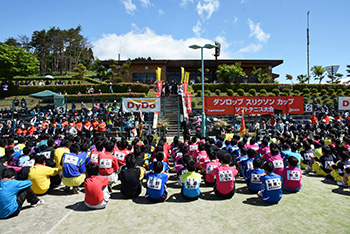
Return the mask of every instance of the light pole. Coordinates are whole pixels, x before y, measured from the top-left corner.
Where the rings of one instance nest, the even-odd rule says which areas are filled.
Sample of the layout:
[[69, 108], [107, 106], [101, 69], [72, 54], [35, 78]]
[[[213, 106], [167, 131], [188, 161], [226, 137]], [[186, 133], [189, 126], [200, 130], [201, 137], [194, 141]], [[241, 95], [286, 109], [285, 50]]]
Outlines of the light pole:
[[203, 46], [193, 45], [189, 46], [189, 48], [194, 49], [201, 49], [201, 67], [202, 85], [202, 133], [205, 138], [206, 135], [206, 123], [205, 125], [206, 120], [204, 106], [204, 67], [203, 52], [203, 48], [210, 49], [217, 47], [218, 46], [210, 44], [206, 44]]

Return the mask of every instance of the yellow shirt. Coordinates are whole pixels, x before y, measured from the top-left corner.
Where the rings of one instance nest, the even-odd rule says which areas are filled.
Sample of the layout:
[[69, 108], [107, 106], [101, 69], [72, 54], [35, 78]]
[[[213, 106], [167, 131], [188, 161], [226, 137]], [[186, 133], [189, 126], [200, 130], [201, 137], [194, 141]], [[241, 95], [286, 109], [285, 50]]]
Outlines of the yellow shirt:
[[0, 157], [4, 156], [5, 154], [5, 148], [1, 147], [0, 148]]
[[31, 187], [35, 194], [44, 194], [49, 189], [50, 185], [50, 176], [53, 176], [58, 174], [58, 168], [53, 168], [38, 164], [30, 168], [29, 174], [28, 175], [28, 179], [33, 183]]
[[68, 148], [64, 147], [60, 147], [55, 150], [54, 159], [54, 160], [56, 164], [56, 168], [58, 168], [60, 172], [61, 170], [62, 172], [62, 166], [60, 166], [60, 162], [62, 157], [64, 153], [70, 153], [70, 150]]

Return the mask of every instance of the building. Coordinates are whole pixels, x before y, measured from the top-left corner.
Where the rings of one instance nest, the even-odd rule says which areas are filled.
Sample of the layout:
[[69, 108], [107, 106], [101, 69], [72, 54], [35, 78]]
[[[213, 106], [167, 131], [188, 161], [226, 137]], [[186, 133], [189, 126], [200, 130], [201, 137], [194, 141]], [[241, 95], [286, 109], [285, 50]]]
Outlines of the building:
[[[156, 70], [159, 66], [162, 70], [161, 79], [165, 82], [172, 82], [173, 80], [179, 82], [181, 78], [181, 67], [184, 67], [186, 72], [190, 72], [190, 81], [196, 82], [200, 82], [201, 72], [200, 70], [201, 66], [201, 60], [157, 60], [146, 59], [142, 60], [132, 60], [129, 70], [129, 75], [123, 77], [125, 82], [146, 82], [148, 83], [156, 80]], [[279, 75], [273, 73], [272, 69], [277, 66], [283, 63], [283, 60], [204, 60], [205, 76], [208, 80], [210, 82], [217, 80], [216, 71], [220, 64], [225, 64], [230, 65], [239, 62], [244, 71], [247, 75], [239, 79], [233, 78], [232, 82], [243, 83], [257, 83], [257, 78], [250, 75], [254, 67], [267, 69], [268, 74], [274, 79], [278, 78]], [[102, 64], [108, 68], [111, 63], [110, 61], [102, 61]], [[121, 65], [126, 61], [118, 61], [119, 65]]]

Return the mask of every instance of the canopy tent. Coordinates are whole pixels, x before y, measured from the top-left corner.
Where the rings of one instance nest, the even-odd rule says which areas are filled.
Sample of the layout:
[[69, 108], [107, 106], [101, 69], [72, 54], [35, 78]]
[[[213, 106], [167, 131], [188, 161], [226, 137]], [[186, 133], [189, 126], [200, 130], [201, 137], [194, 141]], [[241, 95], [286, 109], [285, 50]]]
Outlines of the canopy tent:
[[37, 92], [39, 93], [30, 94], [29, 97], [37, 98], [42, 99], [53, 99], [55, 105], [58, 106], [64, 106], [65, 101], [64, 96], [57, 93], [53, 92], [49, 90], [44, 90], [46, 91]]

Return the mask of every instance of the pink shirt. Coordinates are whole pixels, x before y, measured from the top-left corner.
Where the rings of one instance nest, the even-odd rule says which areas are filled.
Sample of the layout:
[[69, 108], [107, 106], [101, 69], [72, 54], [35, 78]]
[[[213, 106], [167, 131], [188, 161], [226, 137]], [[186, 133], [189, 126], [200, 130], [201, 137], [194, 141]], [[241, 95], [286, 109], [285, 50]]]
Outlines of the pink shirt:
[[270, 153], [270, 149], [269, 146], [267, 146], [263, 148], [257, 150], [257, 153], [261, 155], [264, 159], [265, 161], [265, 155]]
[[282, 176], [282, 173], [284, 169], [284, 165], [283, 160], [280, 155], [281, 154], [277, 154], [277, 155], [269, 157], [266, 161], [269, 162], [269, 161], [273, 162], [274, 168], [274, 169], [273, 173], [277, 174], [281, 176]]
[[205, 175], [205, 181], [209, 183], [213, 183], [214, 181], [214, 177], [212, 173], [213, 169], [221, 165], [221, 164], [217, 159], [212, 161], [211, 161], [206, 164], [205, 165], [206, 174]]
[[301, 181], [302, 176], [302, 172], [300, 168], [296, 167], [288, 166], [290, 167], [285, 168], [282, 173], [282, 178], [284, 178], [283, 184], [286, 188], [291, 189], [296, 189], [300, 188], [302, 184]]
[[235, 177], [237, 174], [237, 170], [234, 168], [227, 165], [221, 165], [223, 166], [219, 166], [213, 169], [212, 173], [215, 175], [216, 179], [216, 188], [220, 193], [225, 195], [226, 194], [230, 193], [234, 188], [234, 185]]
[[196, 155], [198, 151], [198, 144], [196, 143], [194, 144], [192, 144], [188, 145], [188, 149], [189, 149], [188, 153], [192, 158], [196, 159]]

